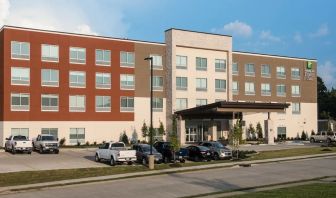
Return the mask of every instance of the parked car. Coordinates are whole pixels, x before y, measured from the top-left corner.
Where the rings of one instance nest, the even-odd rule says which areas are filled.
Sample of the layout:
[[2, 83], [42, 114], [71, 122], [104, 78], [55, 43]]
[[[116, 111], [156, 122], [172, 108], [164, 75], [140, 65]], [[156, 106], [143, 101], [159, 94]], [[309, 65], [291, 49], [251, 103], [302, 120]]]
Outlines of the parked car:
[[109, 161], [111, 166], [113, 166], [117, 164], [115, 163], [123, 163], [125, 162], [129, 164], [134, 164], [132, 163], [136, 161], [136, 151], [134, 150], [128, 150], [123, 142], [108, 142], [99, 147], [95, 154], [95, 160], [96, 162], [100, 162], [102, 160]]
[[211, 150], [213, 157], [215, 160], [224, 159], [228, 159], [232, 158], [232, 150], [229, 149], [219, 142], [215, 141], [203, 141], [205, 142], [200, 142], [200, 144], [199, 145], [207, 147]]
[[188, 157], [190, 160], [197, 161], [209, 161], [213, 158], [212, 153], [210, 149], [204, 146], [195, 145], [197, 146], [192, 145], [187, 147], [188, 151]]
[[310, 138], [310, 142], [312, 143], [317, 142], [324, 142], [328, 143], [335, 142], [336, 140], [336, 132], [330, 132], [324, 131], [320, 131], [319, 133], [318, 131], [316, 135], [312, 135]]
[[[138, 162], [140, 162], [145, 165], [148, 164], [148, 157], [150, 154], [150, 145], [146, 144], [137, 144], [132, 146], [133, 149], [136, 150], [136, 157]], [[152, 153], [154, 156], [155, 163], [161, 163], [163, 159], [162, 156], [161, 152], [160, 154], [153, 146], [152, 151]]]
[[163, 162], [168, 163], [174, 160], [179, 160], [181, 162], [185, 162], [184, 156], [179, 154], [179, 151], [175, 152], [174, 153], [173, 147], [172, 147], [170, 142], [160, 141], [156, 142], [155, 142], [153, 146], [158, 152], [162, 154]]
[[33, 150], [36, 150], [40, 152], [38, 153], [52, 152], [56, 154], [60, 153], [59, 152], [59, 146], [58, 139], [52, 135], [44, 134], [40, 135], [38, 135], [36, 139], [34, 139], [32, 143], [33, 147]]
[[5, 147], [5, 151], [10, 151], [14, 154], [18, 151], [26, 152], [29, 154], [31, 154], [32, 150], [32, 143], [26, 136], [20, 135], [16, 135], [12, 136], [8, 137], [10, 138], [6, 138]]

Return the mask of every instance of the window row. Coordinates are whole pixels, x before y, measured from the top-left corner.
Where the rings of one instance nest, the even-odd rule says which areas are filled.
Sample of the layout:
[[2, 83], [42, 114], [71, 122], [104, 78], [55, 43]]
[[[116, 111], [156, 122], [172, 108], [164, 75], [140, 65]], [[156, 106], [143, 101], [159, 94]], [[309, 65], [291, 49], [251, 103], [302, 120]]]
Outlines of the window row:
[[[271, 96], [271, 85], [268, 83], [261, 83], [260, 87], [261, 91], [261, 96]], [[255, 95], [255, 83], [251, 82], [245, 82], [245, 95]], [[284, 84], [280, 84], [276, 85], [276, 95], [281, 97], [285, 97], [286, 95], [286, 85]], [[291, 88], [291, 96], [294, 97], [300, 97], [301, 95], [300, 86], [298, 85], [292, 85]], [[237, 81], [233, 81], [232, 84], [232, 92], [234, 95], [238, 95], [239, 91], [239, 84]]]
[[[254, 77], [256, 69], [255, 68], [255, 64], [251, 63], [247, 64], [245, 64], [245, 76], [250, 76]], [[261, 76], [266, 78], [270, 78], [271, 76], [271, 70], [270, 65], [264, 64], [262, 65], [261, 66]], [[276, 75], [278, 79], [286, 79], [286, 68], [283, 66], [277, 66], [276, 69]], [[300, 80], [301, 73], [299, 68], [295, 67], [292, 67], [291, 70], [291, 79], [296, 80]], [[239, 71], [238, 67], [238, 63], [233, 63], [232, 66], [232, 74], [234, 75], [238, 75]]]
[[[188, 57], [186, 56], [177, 55], [176, 58], [176, 68], [179, 69], [187, 69], [188, 67]], [[207, 58], [197, 57], [196, 58], [196, 70], [205, 71], [207, 71], [208, 63]], [[224, 59], [215, 59], [215, 65], [214, 63], [215, 71], [218, 72], [226, 72], [226, 60]]]
[[[188, 90], [188, 78], [186, 77], [176, 77], [176, 90]], [[207, 78], [196, 78], [196, 91], [207, 91], [208, 87], [208, 83]], [[222, 79], [215, 79], [215, 91], [218, 92], [226, 92], [226, 80]]]
[[[19, 59], [30, 60], [30, 43], [26, 42], [12, 41], [11, 44], [11, 59]], [[45, 44], [41, 44], [41, 61], [52, 62], [59, 62], [59, 46], [57, 45]], [[78, 47], [69, 47], [69, 63], [76, 64], [86, 64], [86, 48]], [[103, 49], [95, 49], [95, 64], [101, 66], [111, 66], [111, 50]], [[135, 63], [135, 53], [131, 52], [121, 51], [120, 54], [120, 65], [123, 67], [134, 67]], [[162, 69], [162, 56], [156, 54], [152, 54], [149, 56], [153, 57], [153, 63], [154, 69]]]
[[[30, 86], [30, 68], [22, 67], [11, 67], [11, 85], [19, 85]], [[53, 69], [41, 69], [41, 85], [44, 86], [55, 87], [59, 87], [59, 70]], [[86, 71], [69, 71], [69, 86], [75, 88], [86, 88]], [[96, 88], [98, 89], [111, 89], [111, 74], [109, 73], [95, 72]], [[135, 86], [135, 78], [133, 74], [120, 74], [120, 89], [125, 90], [134, 90]], [[163, 76], [153, 76], [153, 90], [158, 91], [163, 91]]]

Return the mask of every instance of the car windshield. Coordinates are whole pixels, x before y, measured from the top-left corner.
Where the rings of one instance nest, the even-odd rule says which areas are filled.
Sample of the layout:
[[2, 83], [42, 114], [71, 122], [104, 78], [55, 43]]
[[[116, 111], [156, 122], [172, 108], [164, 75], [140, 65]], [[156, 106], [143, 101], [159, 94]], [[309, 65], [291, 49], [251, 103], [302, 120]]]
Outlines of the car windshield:
[[110, 146], [113, 147], [124, 147], [124, 144], [122, 143], [114, 143]]
[[199, 151], [208, 151], [210, 149], [204, 146], [199, 146], [197, 147], [201, 150]]
[[13, 140], [27, 140], [27, 138], [28, 137], [24, 136], [18, 135], [20, 136], [15, 136], [14, 135]]
[[[143, 153], [144, 152], [150, 152], [150, 146], [149, 145], [147, 146], [142, 146]], [[153, 149], [152, 147], [153, 151], [152, 149], [153, 153], [158, 151], [153, 147]]]
[[219, 148], [226, 148], [223, 146], [224, 145], [219, 142], [214, 142], [212, 143], [214, 147]]
[[53, 136], [42, 136], [42, 141], [56, 141], [57, 139]]

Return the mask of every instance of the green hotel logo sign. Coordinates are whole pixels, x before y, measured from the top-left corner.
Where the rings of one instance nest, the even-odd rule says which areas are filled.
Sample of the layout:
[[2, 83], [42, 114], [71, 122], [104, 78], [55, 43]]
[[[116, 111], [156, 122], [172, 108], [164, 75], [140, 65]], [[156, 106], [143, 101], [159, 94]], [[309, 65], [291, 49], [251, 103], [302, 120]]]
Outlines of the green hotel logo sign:
[[307, 64], [306, 68], [310, 70], [312, 69], [312, 67], [313, 63], [310, 61], [308, 61]]

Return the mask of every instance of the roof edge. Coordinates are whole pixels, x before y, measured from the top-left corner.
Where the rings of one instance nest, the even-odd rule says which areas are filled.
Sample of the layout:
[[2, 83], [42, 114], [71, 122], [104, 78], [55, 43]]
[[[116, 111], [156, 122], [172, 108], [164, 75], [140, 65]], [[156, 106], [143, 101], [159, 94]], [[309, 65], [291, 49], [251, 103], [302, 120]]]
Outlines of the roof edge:
[[270, 56], [278, 58], [282, 58], [295, 59], [306, 60], [313, 61], [317, 62], [317, 59], [313, 58], [296, 57], [295, 57], [280, 55], [269, 54], [261, 53], [250, 52], [244, 51], [232, 51], [233, 54], [236, 53], [248, 54], [255, 55], [266, 56]]
[[220, 36], [231, 37], [233, 36], [229, 35], [214, 33], [207, 32], [197, 31], [189, 30], [177, 28], [168, 28], [170, 29], [166, 29], [165, 32], [173, 30], [183, 31], [188, 32], [197, 33], [206, 34]]

